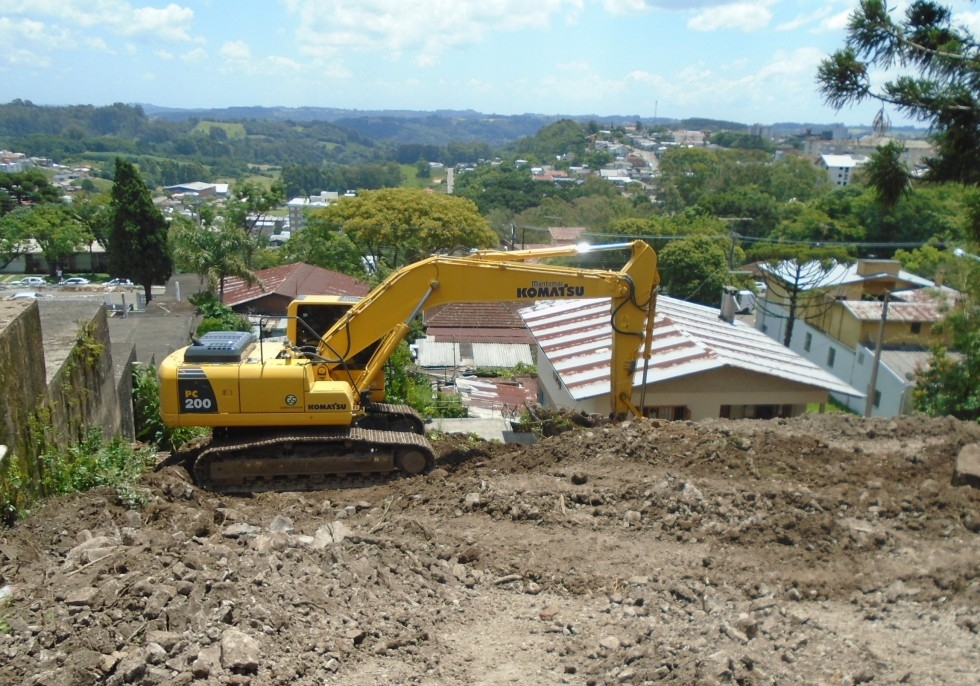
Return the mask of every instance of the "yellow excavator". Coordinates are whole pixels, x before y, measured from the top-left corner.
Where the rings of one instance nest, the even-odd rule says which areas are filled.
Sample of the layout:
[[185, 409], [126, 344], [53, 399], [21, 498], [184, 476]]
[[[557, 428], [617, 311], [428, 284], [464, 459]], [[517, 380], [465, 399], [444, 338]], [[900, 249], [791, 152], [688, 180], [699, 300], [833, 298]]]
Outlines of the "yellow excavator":
[[[538, 301], [607, 297], [611, 299], [610, 414], [620, 417], [641, 414], [633, 401], [633, 379], [639, 357], [649, 360], [658, 273], [656, 252], [644, 241], [593, 246], [566, 246], [510, 251], [478, 251], [462, 256], [435, 255], [397, 270], [364, 298], [301, 296], [288, 305], [286, 342], [258, 339], [250, 332], [211, 332], [167, 357], [159, 367], [162, 420], [170, 427], [212, 427], [211, 441], [193, 451], [191, 471], [200, 486], [225, 493], [270, 489], [307, 490], [341, 482], [363, 483], [390, 472], [421, 474], [434, 466], [434, 452], [424, 436], [424, 421], [412, 407], [384, 402], [383, 368], [417, 315], [428, 308], [446, 303], [517, 301], [530, 305]], [[630, 257], [620, 271], [545, 264], [537, 260], [607, 250], [629, 250]]]

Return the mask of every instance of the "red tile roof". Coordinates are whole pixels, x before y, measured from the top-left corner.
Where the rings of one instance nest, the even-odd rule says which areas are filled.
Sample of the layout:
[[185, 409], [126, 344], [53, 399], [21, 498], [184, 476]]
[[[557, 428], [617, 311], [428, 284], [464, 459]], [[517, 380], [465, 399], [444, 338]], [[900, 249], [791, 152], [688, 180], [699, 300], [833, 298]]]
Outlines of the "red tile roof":
[[370, 292], [371, 286], [365, 282], [348, 275], [303, 263], [295, 263], [257, 271], [258, 282], [250, 286], [240, 277], [230, 277], [225, 279], [223, 303], [232, 307], [272, 294], [276, 294], [290, 298], [300, 295], [322, 294], [364, 296]]
[[497, 328], [513, 328], [526, 329], [524, 322], [518, 314], [521, 304], [514, 302], [491, 302], [471, 303], [461, 302], [435, 306], [425, 312], [425, 323], [427, 327], [452, 328], [462, 327]]
[[559, 243], [573, 243], [579, 240], [581, 236], [585, 231], [585, 227], [563, 227], [550, 227], [548, 230], [554, 242]]

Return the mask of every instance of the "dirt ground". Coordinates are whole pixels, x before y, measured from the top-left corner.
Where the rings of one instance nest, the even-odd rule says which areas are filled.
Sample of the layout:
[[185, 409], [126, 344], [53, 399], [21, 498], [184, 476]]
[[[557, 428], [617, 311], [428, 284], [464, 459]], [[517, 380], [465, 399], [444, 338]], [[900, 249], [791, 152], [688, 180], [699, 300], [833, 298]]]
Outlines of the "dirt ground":
[[426, 477], [397, 479], [366, 488], [229, 497], [198, 490], [180, 466], [169, 466], [146, 477], [149, 505], [129, 511], [106, 493], [88, 493], [50, 502], [0, 537], [0, 684], [471, 684], [892, 684], [980, 684], [980, 489], [951, 485], [954, 460], [963, 445], [980, 441], [980, 426], [947, 419], [868, 420], [829, 414], [789, 420], [694, 423], [645, 421], [574, 430], [528, 446], [487, 443], [465, 436], [435, 436], [440, 468]]

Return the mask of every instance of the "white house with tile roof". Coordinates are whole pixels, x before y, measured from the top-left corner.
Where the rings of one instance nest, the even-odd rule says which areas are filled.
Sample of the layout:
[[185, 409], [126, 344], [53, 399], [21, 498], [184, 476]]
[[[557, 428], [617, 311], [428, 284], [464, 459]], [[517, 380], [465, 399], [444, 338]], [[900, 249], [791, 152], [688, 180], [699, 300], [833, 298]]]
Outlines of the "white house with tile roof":
[[[668, 419], [747, 418], [768, 418], [803, 414], [810, 403], [825, 404], [831, 392], [861, 397], [862, 393], [742, 321], [725, 322], [715, 309], [666, 297], [658, 298], [651, 358], [646, 366], [640, 361], [634, 376], [633, 402], [648, 416]], [[609, 412], [611, 325], [609, 299], [543, 302], [519, 312], [536, 340], [539, 398], [542, 404], [604, 414]]]

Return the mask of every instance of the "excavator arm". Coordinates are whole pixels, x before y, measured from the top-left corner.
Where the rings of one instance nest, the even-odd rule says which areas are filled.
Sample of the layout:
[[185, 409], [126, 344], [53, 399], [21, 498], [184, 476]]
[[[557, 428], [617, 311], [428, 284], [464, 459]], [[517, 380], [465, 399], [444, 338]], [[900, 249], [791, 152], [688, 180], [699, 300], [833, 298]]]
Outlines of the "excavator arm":
[[[518, 301], [531, 305], [537, 301], [608, 297], [612, 299], [611, 404], [610, 411], [615, 416], [640, 413], [632, 401], [633, 376], [639, 356], [649, 358], [655, 290], [659, 282], [656, 254], [646, 242], [634, 242], [594, 246], [573, 246], [515, 251], [480, 251], [464, 256], [434, 256], [400, 269], [354, 306], [321, 337], [318, 352], [319, 362], [326, 365], [332, 378], [348, 379], [347, 361], [372, 344], [381, 341], [370, 360], [352, 381], [355, 394], [365, 398], [397, 345], [408, 334], [410, 322], [423, 310], [446, 303]], [[630, 250], [630, 259], [620, 271], [542, 264], [531, 260], [609, 250]]]

